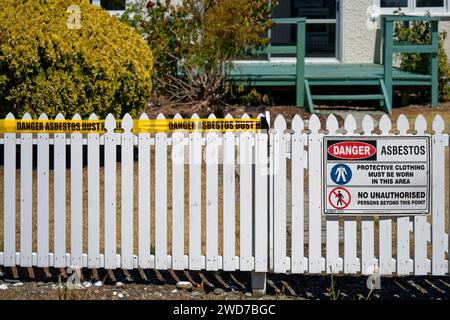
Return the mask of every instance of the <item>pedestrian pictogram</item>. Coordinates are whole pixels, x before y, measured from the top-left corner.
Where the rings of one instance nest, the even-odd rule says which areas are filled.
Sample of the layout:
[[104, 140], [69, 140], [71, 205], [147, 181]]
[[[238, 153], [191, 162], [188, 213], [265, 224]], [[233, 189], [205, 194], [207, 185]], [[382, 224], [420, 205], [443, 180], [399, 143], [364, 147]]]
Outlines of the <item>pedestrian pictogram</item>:
[[338, 164], [333, 167], [330, 173], [331, 178], [333, 182], [339, 185], [344, 185], [348, 183], [349, 183], [352, 178], [352, 171], [350, 167], [346, 165], [341, 163], [342, 164]]
[[348, 190], [344, 188], [340, 187], [331, 190], [328, 196], [328, 200], [331, 206], [336, 209], [338, 210], [342, 210], [348, 207], [351, 202], [351, 196]]

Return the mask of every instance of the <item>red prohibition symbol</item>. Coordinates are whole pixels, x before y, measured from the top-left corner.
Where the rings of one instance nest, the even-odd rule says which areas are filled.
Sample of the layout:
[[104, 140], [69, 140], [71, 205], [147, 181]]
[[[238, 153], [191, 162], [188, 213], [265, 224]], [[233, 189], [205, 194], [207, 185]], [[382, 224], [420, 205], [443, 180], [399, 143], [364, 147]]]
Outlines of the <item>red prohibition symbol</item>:
[[332, 207], [338, 210], [342, 210], [348, 207], [351, 202], [351, 196], [349, 192], [346, 188], [340, 187], [338, 187], [331, 190], [328, 196], [328, 200]]

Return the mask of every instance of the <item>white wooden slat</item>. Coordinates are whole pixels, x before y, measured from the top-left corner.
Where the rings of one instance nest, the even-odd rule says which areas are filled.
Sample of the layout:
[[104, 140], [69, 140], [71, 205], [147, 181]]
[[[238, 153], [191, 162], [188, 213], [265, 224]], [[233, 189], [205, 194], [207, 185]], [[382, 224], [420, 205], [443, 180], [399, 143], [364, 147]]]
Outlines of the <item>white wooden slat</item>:
[[[37, 133], [38, 140], [37, 157], [37, 256], [37, 267], [49, 267], [49, 134], [47, 133]], [[42, 113], [38, 120], [48, 120], [48, 117]]]
[[[3, 179], [4, 186], [9, 186], [4, 189], [4, 217], [3, 228], [4, 234], [3, 265], [6, 267], [12, 267], [16, 265], [16, 258], [15, 260], [16, 252], [16, 133], [4, 133], [4, 181]], [[16, 118], [9, 112], [6, 118], [12, 120]]]
[[[414, 233], [414, 275], [427, 275], [428, 271], [428, 263], [429, 261], [427, 257], [428, 231], [427, 216], [415, 216], [414, 219], [414, 225], [413, 229]], [[425, 135], [425, 131], [427, 128], [427, 123], [425, 118], [421, 115], [416, 117], [415, 125], [416, 135], [422, 136]]]
[[309, 188], [308, 192], [309, 202], [309, 237], [308, 241], [309, 249], [309, 273], [322, 273], [322, 231], [321, 227], [322, 207], [321, 201], [317, 201], [317, 197], [322, 194], [321, 181], [320, 182], [322, 159], [322, 145], [323, 141], [322, 136], [318, 131], [320, 130], [321, 126], [319, 118], [315, 115], [312, 115], [309, 120], [309, 129], [311, 132], [308, 138], [308, 166], [309, 174], [308, 178]]
[[[156, 133], [155, 150], [155, 186], [157, 186], [155, 189], [155, 268], [163, 270], [168, 269], [167, 256], [167, 198], [167, 133], [163, 132]], [[165, 117], [160, 113], [156, 119], [165, 119]]]
[[432, 275], [445, 275], [448, 269], [445, 264], [445, 249], [447, 240], [445, 236], [445, 173], [445, 148], [446, 138], [443, 132], [445, 125], [443, 118], [438, 114], [433, 120], [433, 126], [434, 134], [432, 140], [432, 184], [433, 182], [432, 196]]
[[268, 203], [269, 208], [268, 227], [269, 233], [268, 237], [269, 253], [268, 251], [269, 257], [269, 269], [273, 271], [274, 259], [273, 255], [274, 249], [274, 236], [273, 238], [274, 230], [274, 200], [273, 202], [274, 196], [274, 139], [274, 135], [271, 131], [268, 138], [269, 148], [269, 178], [268, 185], [269, 205]]
[[[54, 136], [54, 259], [53, 266], [56, 268], [62, 268], [67, 266], [66, 257], [67, 250], [66, 249], [66, 216], [67, 212], [66, 205], [66, 133], [56, 133]], [[64, 116], [62, 114], [58, 114], [55, 120], [64, 120]]]
[[[379, 265], [381, 274], [391, 274], [394, 267], [392, 264], [392, 218], [380, 216], [379, 221]], [[387, 115], [383, 115], [380, 120], [379, 124], [379, 128], [381, 131], [381, 135], [388, 136], [390, 132], [392, 126], [391, 121]]]
[[[175, 270], [184, 270], [184, 211], [184, 193], [185, 183], [184, 170], [185, 154], [184, 137], [185, 133], [181, 132], [174, 132], [172, 135], [172, 268]], [[182, 119], [181, 115], [177, 114], [173, 119]]]
[[274, 235], [274, 253], [273, 251], [274, 262], [273, 271], [277, 273], [285, 273], [287, 269], [286, 262], [286, 181], [286, 151], [287, 139], [285, 131], [286, 131], [286, 121], [282, 115], [278, 115], [274, 122], [274, 128], [276, 131], [274, 134], [274, 213]]
[[104, 255], [105, 263], [105, 269], [117, 269], [116, 227], [116, 214], [117, 210], [116, 205], [116, 167], [117, 163], [116, 154], [116, 147], [117, 136], [114, 131], [116, 127], [115, 119], [112, 114], [108, 114], [105, 120], [105, 128], [106, 132], [104, 135], [104, 203], [104, 221], [105, 239], [104, 243], [105, 249]]
[[[202, 134], [199, 132], [192, 132], [189, 136], [189, 270], [202, 270], [201, 255], [202, 248], [201, 237], [202, 233], [201, 220], [201, 182], [202, 146]], [[194, 114], [191, 119], [199, 119], [198, 115]]]
[[255, 211], [255, 221], [254, 223], [255, 227], [254, 244], [255, 266], [255, 272], [266, 272], [268, 267], [268, 256], [267, 252], [268, 244], [268, 192], [268, 180], [269, 174], [268, 159], [268, 142], [269, 136], [267, 132], [257, 132], [255, 140]]
[[[82, 133], [72, 133], [71, 138], [70, 169], [71, 176], [70, 181], [71, 198], [70, 196], [71, 218], [71, 266], [81, 268], [82, 266], [83, 242], [83, 156]], [[80, 116], [77, 114], [73, 116], [73, 120], [81, 120]]]
[[291, 125], [293, 132], [291, 139], [292, 160], [291, 163], [291, 179], [292, 183], [291, 194], [291, 223], [292, 227], [291, 236], [291, 273], [303, 273], [307, 267], [304, 264], [305, 259], [304, 254], [304, 155], [304, 148], [303, 133], [304, 125], [303, 121], [299, 115], [295, 115]]
[[[32, 232], [33, 234], [32, 225], [32, 204], [33, 190], [32, 186], [33, 182], [33, 156], [32, 133], [21, 133], [21, 155], [20, 164], [21, 164], [20, 193], [20, 266], [25, 267], [32, 267]], [[24, 120], [32, 120], [31, 116], [27, 113], [21, 118]]]
[[[339, 245], [340, 245], [339, 228], [339, 217], [327, 215], [326, 218], [326, 265], [327, 273], [338, 273], [340, 270]], [[330, 115], [327, 120], [326, 125], [327, 130], [329, 135], [333, 136], [338, 134], [337, 131], [339, 127], [338, 121], [334, 115]]]
[[[88, 155], [88, 175], [87, 179], [88, 187], [88, 268], [100, 268], [100, 170], [100, 155], [99, 134], [95, 133], [88, 133], [88, 145], [87, 149]], [[98, 120], [97, 115], [93, 114], [89, 117], [89, 120]]]
[[122, 127], [124, 131], [121, 135], [121, 206], [121, 265], [123, 269], [133, 269], [133, 263], [134, 259], [133, 254], [133, 233], [134, 219], [133, 214], [134, 176], [134, 156], [133, 152], [134, 144], [133, 145], [134, 135], [132, 132], [133, 126], [133, 118], [127, 113], [122, 120]]
[[[361, 270], [359, 265], [358, 267], [357, 250], [357, 222], [356, 217], [345, 217], [344, 220], [344, 273], [355, 273]], [[346, 136], [354, 136], [357, 125], [354, 116], [350, 114], [345, 119], [344, 127], [346, 131]]]
[[[377, 267], [375, 258], [374, 227], [374, 217], [366, 217], [362, 216], [361, 221], [361, 272], [366, 275], [373, 274]], [[365, 136], [371, 136], [374, 129], [374, 123], [372, 117], [367, 114], [363, 119], [362, 123], [362, 127]]]
[[[410, 270], [409, 247], [410, 242], [409, 239], [409, 233], [410, 217], [401, 217], [397, 219], [397, 275], [405, 275], [409, 274]], [[397, 130], [399, 130], [401, 136], [406, 136], [409, 129], [409, 123], [407, 118], [402, 114], [397, 120]]]
[[[253, 187], [252, 183], [253, 173], [253, 134], [249, 132], [243, 132], [239, 134], [239, 154], [240, 176], [240, 247], [240, 271], [251, 271], [253, 268], [253, 245], [252, 241], [253, 237]], [[246, 119], [250, 117], [245, 113], [241, 118]]]
[[[205, 160], [206, 164], [206, 270], [215, 271], [219, 269], [218, 260], [218, 231], [219, 233], [218, 224], [218, 181], [219, 143], [218, 132], [208, 132], [206, 136]], [[215, 115], [211, 114], [208, 119], [215, 119]]]
[[[223, 136], [223, 271], [233, 271], [236, 269], [235, 258], [235, 161], [235, 134], [232, 132], [226, 132]], [[229, 114], [225, 117], [229, 119], [233, 117]]]
[[[398, 217], [397, 220], [397, 275], [405, 275], [409, 274], [410, 268], [409, 264], [410, 260], [410, 217]], [[399, 130], [401, 136], [406, 136], [409, 129], [409, 122], [407, 118], [402, 113], [397, 120], [397, 130]]]
[[[151, 207], [150, 203], [151, 197], [151, 158], [150, 133], [139, 133], [138, 144], [138, 206], [138, 243], [139, 265], [140, 268], [153, 268], [154, 264], [151, 263]], [[140, 120], [148, 120], [148, 116], [145, 113], [141, 115]]]

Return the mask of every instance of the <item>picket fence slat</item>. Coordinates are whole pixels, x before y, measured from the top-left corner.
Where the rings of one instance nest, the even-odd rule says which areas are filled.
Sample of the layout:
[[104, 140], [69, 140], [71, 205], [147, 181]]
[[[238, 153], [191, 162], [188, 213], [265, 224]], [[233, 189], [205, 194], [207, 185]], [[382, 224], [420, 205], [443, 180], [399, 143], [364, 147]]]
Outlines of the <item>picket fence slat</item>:
[[[379, 217], [379, 262], [380, 274], [391, 274], [393, 270], [392, 261], [392, 219], [389, 217]], [[387, 115], [383, 115], [380, 120], [379, 127], [382, 136], [388, 136], [390, 132], [392, 126], [391, 121]]]
[[[253, 173], [253, 151], [252, 134], [249, 132], [244, 132], [239, 135], [240, 179], [240, 230], [240, 265], [239, 269], [242, 271], [249, 271], [253, 270], [253, 245], [252, 241], [253, 237], [253, 221], [252, 217], [253, 213], [253, 185], [252, 181]], [[250, 118], [246, 113], [241, 118], [246, 119]]]
[[[345, 217], [344, 222], [344, 272], [351, 274], [358, 272], [361, 269], [358, 267], [357, 252], [357, 222], [356, 217]], [[347, 136], [354, 136], [356, 128], [357, 127], [355, 118], [350, 114], [346, 118], [344, 123], [344, 127]]]
[[[409, 274], [410, 266], [409, 267], [410, 250], [409, 246], [410, 246], [410, 217], [401, 217], [397, 219], [397, 256], [396, 260], [397, 264], [397, 274], [401, 275], [405, 275]], [[405, 115], [402, 114], [397, 120], [397, 129], [401, 135], [407, 135], [407, 131], [409, 130], [409, 122]]]
[[[4, 186], [8, 186], [8, 188], [4, 188], [4, 226], [3, 224], [4, 232], [4, 246], [3, 265], [7, 267], [12, 267], [16, 265], [16, 133], [6, 133], [4, 136], [4, 154], [6, 155], [4, 161], [4, 181], [3, 179]], [[8, 112], [6, 119], [15, 119], [14, 115]]]
[[274, 216], [273, 220], [274, 226], [274, 251], [273, 255], [274, 263], [273, 270], [277, 273], [285, 273], [287, 269], [286, 262], [286, 181], [286, 133], [286, 120], [280, 115], [275, 119], [274, 128], [276, 131], [274, 134], [274, 199]]
[[[138, 138], [138, 206], [138, 246], [139, 266], [142, 268], [153, 268], [155, 264], [151, 265], [151, 217], [150, 213], [151, 209], [150, 203], [151, 197], [151, 156], [150, 133], [139, 133]], [[148, 120], [148, 117], [145, 113], [140, 116], [140, 120]]]
[[[49, 263], [49, 186], [49, 133], [38, 133], [37, 166], [37, 253], [38, 257], [37, 264], [38, 267], [47, 267]], [[42, 113], [38, 120], [48, 120], [48, 117]]]
[[[184, 139], [185, 133], [180, 132], [176, 132], [172, 134], [172, 268], [175, 270], [184, 270], [184, 191], [185, 186], [184, 171], [185, 152]], [[182, 117], [178, 113], [173, 119], [181, 119]]]
[[[54, 135], [54, 243], [53, 264], [55, 268], [62, 268], [67, 266], [67, 261], [66, 256], [67, 252], [66, 245], [66, 229], [67, 231], [66, 222], [67, 215], [66, 200], [66, 180], [67, 182], [66, 173], [66, 133], [58, 133]], [[57, 120], [64, 120], [64, 116], [59, 113], [56, 117]]]
[[[218, 260], [218, 247], [219, 241], [218, 234], [219, 230], [218, 213], [218, 185], [219, 177], [218, 173], [219, 155], [219, 138], [217, 132], [210, 132], [206, 134], [205, 160], [206, 164], [206, 269], [209, 271], [215, 271], [219, 269]], [[212, 113], [207, 119], [215, 119], [216, 117]]]
[[[25, 267], [30, 267], [33, 265], [32, 256], [32, 245], [33, 241], [32, 222], [32, 213], [33, 183], [33, 150], [32, 139], [33, 134], [29, 133], [23, 133], [21, 136], [21, 146], [20, 150], [21, 157], [20, 162], [21, 166], [20, 189], [20, 249], [20, 266]], [[23, 116], [23, 120], [32, 120], [31, 116], [27, 113]]]
[[291, 181], [292, 185], [291, 190], [291, 263], [291, 273], [302, 273], [305, 271], [304, 258], [304, 178], [304, 146], [303, 135], [304, 123], [300, 116], [296, 115], [292, 120], [292, 125], [293, 133], [291, 139], [292, 160], [291, 167]]
[[[167, 134], [163, 132], [156, 133], [155, 152], [155, 268], [158, 269], [165, 270], [168, 268], [167, 259], [167, 206], [166, 204], [168, 199], [167, 190], [167, 186], [168, 182], [167, 177]], [[160, 113], [156, 119], [165, 119], [165, 117]]]
[[[326, 216], [326, 259], [327, 273], [338, 273], [341, 269], [339, 253], [340, 236], [339, 235], [339, 218], [332, 216]], [[327, 130], [329, 135], [338, 135], [337, 131], [339, 126], [337, 119], [334, 115], [330, 115], [327, 120], [326, 125]]]
[[[233, 271], [236, 269], [235, 256], [235, 161], [235, 134], [231, 132], [226, 132], [223, 136], [223, 246], [223, 271]], [[229, 114], [224, 118], [230, 119], [233, 117]]]
[[[71, 169], [70, 186], [71, 193], [70, 198], [71, 224], [71, 239], [70, 243], [71, 251], [71, 266], [78, 268], [81, 268], [83, 264], [82, 258], [83, 252], [83, 178], [83, 156], [82, 133], [71, 133], [71, 140], [70, 165]], [[77, 114], [73, 116], [73, 120], [81, 120], [80, 116]]]
[[[311, 132], [308, 138], [308, 155], [309, 159], [308, 164], [309, 172], [308, 179], [309, 187], [308, 191], [309, 203], [309, 244], [309, 273], [322, 273], [322, 225], [321, 221], [322, 215], [322, 206], [321, 201], [317, 201], [317, 197], [322, 194], [321, 182], [320, 180], [321, 174], [322, 140], [322, 136], [319, 132], [321, 125], [319, 118], [313, 114], [309, 120], [309, 129]], [[314, 152], [311, 150], [317, 150]]]
[[[296, 114], [287, 131], [287, 120], [281, 115], [275, 119], [272, 132], [205, 132], [144, 133], [132, 134], [133, 120], [128, 114], [121, 119], [123, 132], [116, 132], [116, 119], [110, 114], [105, 121], [106, 133], [37, 133], [5, 133], [0, 140], [3, 150], [3, 218], [3, 250], [0, 254], [0, 266], [72, 267], [175, 270], [244, 271], [286, 273], [320, 273], [371, 274], [378, 271], [382, 274], [413, 275], [447, 275], [449, 270], [446, 200], [447, 182], [445, 162], [448, 143], [444, 120], [436, 115], [430, 128], [422, 115], [417, 116], [411, 132], [409, 120], [403, 115], [396, 120], [397, 133], [391, 132], [392, 122], [385, 114], [379, 121], [380, 134], [376, 134], [374, 118], [366, 114], [359, 128], [353, 115], [346, 116], [342, 129], [334, 115], [329, 115], [322, 133], [320, 119], [314, 115], [307, 121], [309, 130], [304, 132], [304, 120]], [[431, 136], [432, 216], [324, 216], [322, 208], [323, 136], [349, 136], [378, 137]], [[118, 155], [120, 151], [120, 189], [117, 189]], [[137, 225], [135, 230], [134, 203], [137, 196]], [[20, 180], [20, 195], [16, 195], [16, 175]], [[16, 147], [20, 150], [20, 159], [16, 159]], [[189, 174], [185, 176], [185, 165], [189, 165]], [[17, 221], [15, 212], [18, 208], [21, 212]], [[63, 115], [57, 114], [56, 120], [64, 120]], [[88, 119], [98, 120], [94, 113]], [[13, 114], [8, 114], [7, 119], [15, 119]], [[16, 209], [16, 196], [21, 199]], [[22, 119], [32, 119], [28, 113]], [[139, 119], [149, 119], [145, 113]], [[161, 113], [156, 119], [166, 119]], [[155, 213], [152, 222], [153, 199]], [[43, 113], [39, 120], [48, 119]], [[138, 158], [133, 157], [136, 146]], [[16, 160], [21, 164], [16, 171]], [[174, 119], [182, 119], [178, 113]], [[212, 113], [208, 119], [216, 119]], [[72, 119], [81, 119], [78, 114]], [[99, 178], [103, 170], [104, 179]]]
[[[372, 274], [378, 269], [377, 263], [375, 257], [375, 250], [374, 235], [375, 237], [374, 218], [372, 217], [362, 217], [361, 220], [361, 270], [362, 274]], [[363, 118], [362, 125], [362, 129], [365, 135], [372, 135], [372, 131], [374, 130], [374, 123], [372, 117], [367, 115]]]
[[116, 177], [116, 134], [114, 130], [116, 126], [115, 119], [110, 113], [105, 120], [105, 128], [107, 132], [104, 135], [104, 214], [104, 218], [105, 254], [105, 269], [117, 269], [116, 234]]
[[133, 127], [133, 121], [130, 115], [126, 114], [122, 121], [122, 128], [124, 131], [121, 135], [121, 139], [122, 143], [121, 148], [121, 264], [123, 269], [133, 269], [134, 265], [133, 248], [133, 230], [134, 226], [133, 221], [133, 198], [134, 192], [133, 188], [134, 184], [134, 170], [133, 166], [134, 162], [134, 135], [131, 131]]
[[446, 241], [448, 244], [448, 239], [445, 239], [445, 186], [444, 181], [445, 173], [445, 156], [444, 151], [446, 141], [443, 132], [445, 125], [443, 118], [439, 114], [433, 119], [433, 123], [432, 127], [434, 131], [433, 139], [432, 160], [432, 182], [433, 186], [432, 193], [432, 241], [433, 245], [432, 250], [432, 275], [444, 275], [448, 270], [445, 264], [445, 253]]
[[[201, 182], [202, 146], [202, 134], [199, 132], [192, 132], [189, 137], [189, 270], [202, 270], [202, 264], [201, 257], [202, 251], [201, 234], [202, 230], [201, 221]], [[191, 119], [199, 119], [198, 115], [194, 114]]]
[[[428, 236], [427, 237], [428, 229], [427, 216], [415, 216], [414, 219], [414, 225], [413, 229], [414, 233], [414, 275], [427, 275], [428, 271], [428, 265], [429, 261], [427, 256]], [[426, 120], [422, 115], [418, 115], [415, 122], [415, 126], [416, 134], [420, 136], [424, 135], [427, 128], [427, 124]]]
[[[87, 179], [88, 187], [88, 264], [89, 268], [100, 268], [100, 151], [99, 134], [91, 133], [88, 136], [88, 159], [87, 165], [88, 175]], [[98, 120], [97, 115], [93, 114], [88, 118], [91, 120]]]
[[267, 151], [268, 153], [268, 134], [265, 132], [258, 132], [255, 137], [255, 175], [254, 186], [255, 190], [254, 227], [254, 256], [255, 264], [254, 268], [256, 272], [266, 272], [268, 268], [268, 256], [267, 252], [268, 244], [268, 202], [267, 195], [269, 172]]

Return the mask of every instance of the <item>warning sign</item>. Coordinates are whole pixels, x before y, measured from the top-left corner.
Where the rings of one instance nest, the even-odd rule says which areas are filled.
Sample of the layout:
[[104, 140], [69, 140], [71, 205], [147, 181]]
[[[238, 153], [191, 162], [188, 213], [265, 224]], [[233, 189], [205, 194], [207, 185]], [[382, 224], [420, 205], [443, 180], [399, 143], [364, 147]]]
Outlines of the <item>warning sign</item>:
[[409, 215], [428, 214], [430, 210], [430, 138], [425, 136], [406, 137], [324, 137], [323, 201], [325, 214], [354, 215]]
[[335, 188], [330, 191], [329, 193], [328, 200], [330, 205], [334, 208], [338, 210], [342, 210], [348, 207], [351, 201], [351, 196], [348, 190], [344, 188]]

